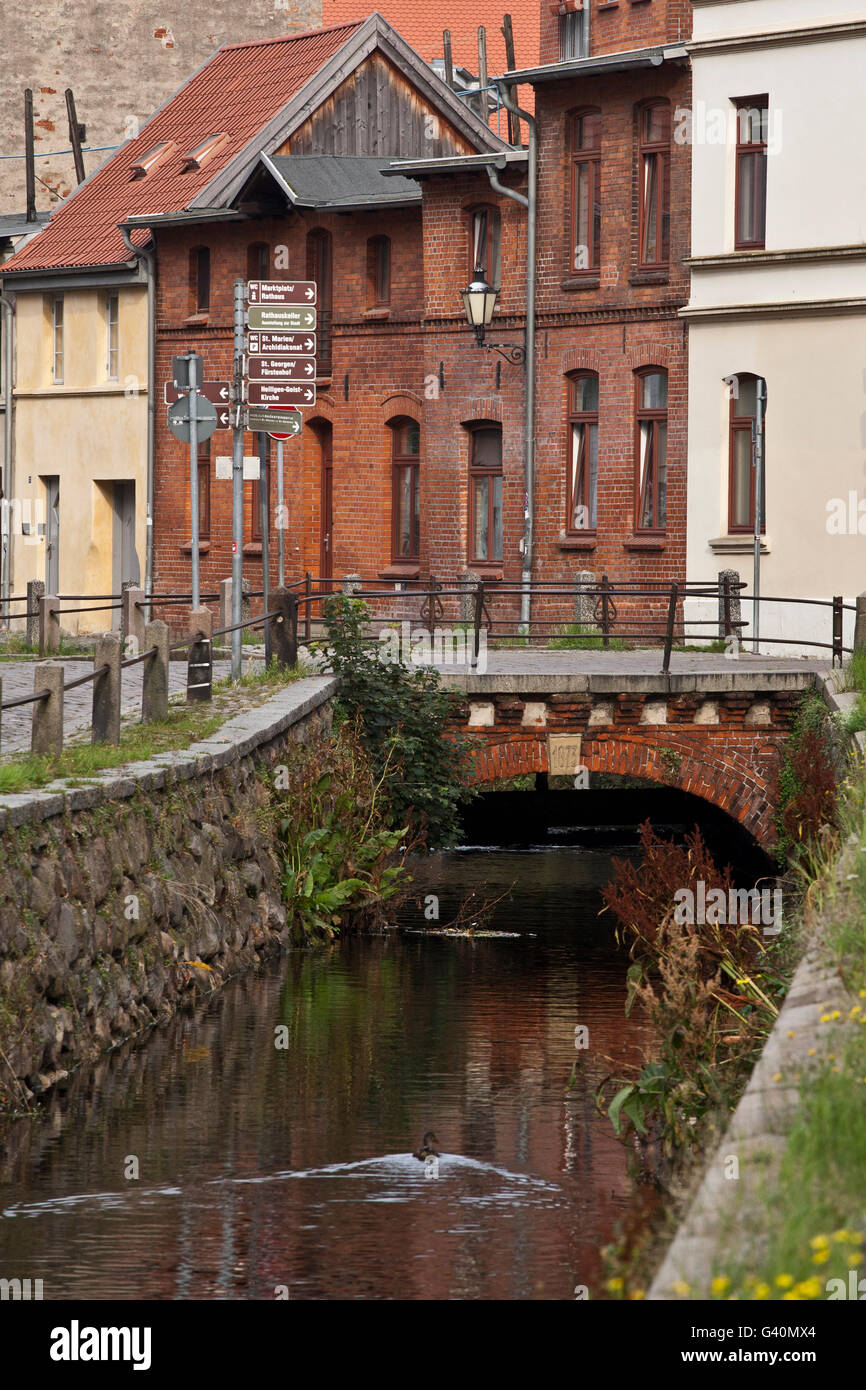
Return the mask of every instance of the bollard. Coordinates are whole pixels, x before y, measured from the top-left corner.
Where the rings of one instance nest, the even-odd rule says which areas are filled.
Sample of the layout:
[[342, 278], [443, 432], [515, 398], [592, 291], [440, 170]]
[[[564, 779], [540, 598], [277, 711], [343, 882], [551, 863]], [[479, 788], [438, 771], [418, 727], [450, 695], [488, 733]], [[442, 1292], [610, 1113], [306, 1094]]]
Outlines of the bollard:
[[854, 652], [866, 649], [866, 592], [857, 596], [853, 646]]
[[213, 615], [208, 608], [200, 608], [191, 612], [189, 618], [189, 630], [191, 634], [202, 632], [204, 636], [189, 646], [187, 685], [187, 703], [210, 701], [212, 697], [212, 649]]
[[121, 596], [121, 633], [125, 646], [129, 643], [130, 649], [125, 651], [125, 656], [136, 656], [141, 651], [144, 637], [145, 618], [143, 608], [136, 605], [144, 605], [145, 593], [141, 588], [133, 586], [123, 588]]
[[[219, 582], [219, 614], [218, 627], [222, 629], [231, 627], [233, 622], [232, 615], [232, 579], [228, 578]], [[230, 634], [226, 634], [226, 639], [230, 641]]]
[[740, 590], [735, 587], [740, 581], [740, 574], [736, 569], [718, 571], [719, 599], [719, 628], [718, 637], [724, 639], [732, 635], [740, 638], [741, 632], [740, 621], [741, 617]]
[[574, 587], [574, 622], [580, 628], [591, 632], [595, 623], [595, 596], [596, 576], [594, 572], [585, 569], [578, 572]]
[[291, 668], [297, 664], [298, 620], [298, 601], [295, 594], [283, 586], [272, 591], [270, 595], [270, 608], [276, 612], [276, 616], [269, 620], [270, 636], [274, 658], [279, 664]]
[[169, 627], [163, 620], [153, 620], [145, 625], [143, 651], [155, 648], [156, 654], [144, 662], [142, 697], [142, 722], [147, 723], [165, 719], [168, 713], [169, 675]]
[[60, 648], [60, 620], [59, 615], [56, 611], [59, 601], [55, 595], [45, 595], [38, 600], [39, 617], [39, 655], [43, 656], [58, 653]]
[[242, 578], [241, 587], [242, 592], [241, 607], [241, 621], [246, 622], [250, 620], [251, 616], [251, 581], [247, 578]]
[[34, 754], [61, 753], [63, 745], [63, 734], [64, 668], [61, 662], [37, 662], [34, 668], [34, 693], [44, 689], [49, 691], [48, 697], [34, 702], [33, 709], [31, 749]]
[[118, 744], [120, 740], [121, 692], [121, 639], [119, 633], [107, 632], [97, 636], [94, 648], [94, 670], [106, 664], [109, 669], [95, 678], [93, 685], [92, 724], [92, 744], [105, 743]]
[[26, 607], [28, 615], [26, 619], [26, 638], [28, 647], [34, 647], [38, 645], [40, 628], [39, 601], [45, 594], [45, 585], [43, 581], [37, 580], [32, 580], [27, 582], [26, 591]]

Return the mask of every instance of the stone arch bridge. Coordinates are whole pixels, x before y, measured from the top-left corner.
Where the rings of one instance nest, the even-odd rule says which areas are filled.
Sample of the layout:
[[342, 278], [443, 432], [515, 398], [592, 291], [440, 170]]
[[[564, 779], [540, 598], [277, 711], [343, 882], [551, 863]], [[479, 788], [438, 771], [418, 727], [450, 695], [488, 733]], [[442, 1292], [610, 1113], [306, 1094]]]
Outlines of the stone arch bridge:
[[[474, 779], [482, 783], [529, 773], [578, 774], [581, 770], [639, 777], [701, 797], [738, 821], [765, 850], [775, 843], [776, 784], [780, 760], [802, 694], [821, 682], [815, 662], [702, 658], [685, 669], [664, 674], [624, 667], [624, 654], [560, 653], [538, 652], [522, 657], [494, 653], [485, 674], [446, 668], [443, 681], [459, 693], [452, 726], [472, 735], [479, 745], [474, 758]], [[631, 666], [652, 666], [646, 657]]]

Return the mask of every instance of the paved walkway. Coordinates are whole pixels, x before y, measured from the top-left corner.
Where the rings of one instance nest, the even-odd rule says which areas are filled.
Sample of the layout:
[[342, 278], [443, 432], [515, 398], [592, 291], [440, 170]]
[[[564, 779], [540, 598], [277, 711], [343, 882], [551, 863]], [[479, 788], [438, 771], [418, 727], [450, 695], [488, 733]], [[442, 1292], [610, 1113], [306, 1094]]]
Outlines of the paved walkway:
[[[32, 722], [32, 705], [26, 705], [0, 713], [0, 753], [5, 754], [29, 750]], [[67, 738], [90, 732], [92, 710], [92, 682], [66, 693], [64, 700], [64, 733]], [[34, 693], [34, 672], [36, 663], [32, 661], [0, 661], [0, 676], [4, 701]], [[140, 714], [142, 694], [142, 664], [126, 669], [122, 674], [122, 714], [134, 716]], [[175, 694], [186, 690], [187, 662], [170, 662], [169, 694]], [[67, 659], [63, 661], [66, 681], [70, 681], [93, 670], [92, 659]], [[230, 662], [217, 660], [214, 664], [214, 680], [229, 675]]]

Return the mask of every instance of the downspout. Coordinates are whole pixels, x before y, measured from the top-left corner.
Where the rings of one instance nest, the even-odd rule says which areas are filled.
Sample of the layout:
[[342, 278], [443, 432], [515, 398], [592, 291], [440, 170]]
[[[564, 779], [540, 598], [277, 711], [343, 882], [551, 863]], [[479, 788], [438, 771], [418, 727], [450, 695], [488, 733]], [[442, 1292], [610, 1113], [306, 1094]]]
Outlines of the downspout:
[[528, 198], [503, 186], [491, 166], [487, 166], [491, 185], [495, 190], [527, 207], [527, 265], [525, 355], [526, 386], [525, 403], [524, 473], [525, 485], [524, 531], [522, 546], [521, 631], [528, 635], [531, 618], [531, 591], [533, 548], [535, 461], [535, 416], [536, 370], [535, 338], [536, 268], [537, 153], [537, 123], [533, 115], [519, 107], [510, 94], [509, 83], [498, 79], [496, 83], [505, 108], [526, 122], [528, 131]]
[[[148, 393], [146, 455], [146, 502], [145, 597], [150, 600], [153, 590], [154, 524], [154, 466], [156, 394], [155, 379], [156, 372], [155, 329], [155, 252], [133, 244], [126, 229], [120, 225], [120, 231], [127, 249], [144, 265], [146, 275], [148, 307], [147, 328]], [[149, 605], [146, 610], [147, 617], [152, 616]]]
[[0, 540], [0, 597], [4, 601], [0, 624], [8, 626], [9, 621], [8, 602], [11, 592], [11, 582], [12, 498], [14, 489], [13, 436], [13, 362], [14, 358], [13, 329], [14, 310], [12, 303], [4, 293], [0, 292], [0, 307], [3, 311], [5, 322], [4, 349], [5, 354], [4, 375], [4, 460], [2, 497], [0, 501], [2, 512], [2, 536]]

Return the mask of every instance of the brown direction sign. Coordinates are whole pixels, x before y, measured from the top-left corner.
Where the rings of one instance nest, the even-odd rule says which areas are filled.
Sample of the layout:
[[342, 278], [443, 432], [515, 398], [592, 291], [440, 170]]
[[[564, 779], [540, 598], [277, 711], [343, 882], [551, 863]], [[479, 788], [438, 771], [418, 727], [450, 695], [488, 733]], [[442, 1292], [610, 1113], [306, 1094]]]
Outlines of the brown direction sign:
[[316, 385], [297, 382], [276, 384], [268, 382], [250, 381], [248, 388], [248, 401], [251, 406], [310, 406], [316, 403]]
[[316, 363], [313, 357], [271, 356], [252, 356], [248, 358], [247, 374], [250, 381], [271, 382], [314, 381], [316, 374]]
[[265, 432], [272, 433], [276, 430], [283, 432], [284, 437], [295, 436], [301, 432], [302, 424], [302, 417], [298, 410], [289, 407], [284, 410], [262, 408], [251, 408], [247, 413], [247, 427], [250, 432]]
[[281, 354], [315, 356], [317, 348], [316, 333], [289, 333], [257, 332], [249, 331], [247, 337], [247, 352], [252, 355], [267, 354]]
[[[196, 386], [197, 392], [216, 405], [227, 404], [230, 399], [230, 387], [228, 382], [212, 381], [205, 381]], [[164, 386], [164, 398], [165, 404], [172, 404], [183, 396], [187, 396], [188, 392], [178, 390], [172, 382], [165, 381]]]
[[274, 305], [306, 305], [311, 307], [316, 304], [317, 288], [316, 281], [272, 281], [250, 280], [247, 285], [247, 296], [249, 304]]
[[317, 309], [296, 305], [271, 305], [249, 304], [247, 311], [247, 320], [248, 328], [258, 330], [268, 330], [272, 332], [313, 332], [317, 325]]

